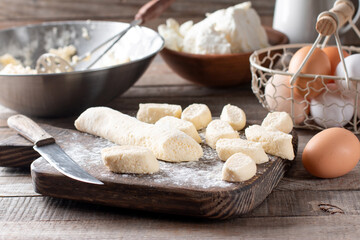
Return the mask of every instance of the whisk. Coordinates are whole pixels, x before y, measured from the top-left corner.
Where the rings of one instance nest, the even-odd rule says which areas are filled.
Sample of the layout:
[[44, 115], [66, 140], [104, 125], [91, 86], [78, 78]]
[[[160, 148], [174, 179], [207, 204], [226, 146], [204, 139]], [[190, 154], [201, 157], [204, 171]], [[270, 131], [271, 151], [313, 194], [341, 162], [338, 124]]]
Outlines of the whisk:
[[51, 53], [47, 53], [43, 54], [37, 59], [36, 67], [37, 73], [50, 73], [69, 72], [74, 71], [77, 64], [89, 58], [92, 54], [96, 52], [112, 41], [114, 42], [108, 47], [95, 59], [89, 62], [90, 63], [81, 70], [88, 70], [98, 62], [115, 44], [119, 42], [122, 37], [132, 28], [140, 25], [144, 23], [149, 20], [156, 18], [166, 9], [171, 5], [174, 0], [152, 0], [140, 8], [135, 17], [133, 21], [123, 30], [117, 34], [103, 42], [87, 53], [79, 58], [77, 62], [72, 64], [60, 57], [56, 55]]

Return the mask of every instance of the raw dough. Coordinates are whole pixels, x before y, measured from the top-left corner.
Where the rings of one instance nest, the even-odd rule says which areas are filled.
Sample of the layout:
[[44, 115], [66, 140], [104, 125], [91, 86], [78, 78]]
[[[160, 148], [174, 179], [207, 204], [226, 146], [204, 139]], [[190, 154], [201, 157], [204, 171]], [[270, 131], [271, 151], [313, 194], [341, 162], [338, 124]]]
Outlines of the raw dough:
[[240, 137], [238, 133], [231, 127], [229, 123], [221, 120], [214, 120], [209, 123], [209, 124], [206, 130], [205, 138], [206, 142], [211, 148], [215, 149], [216, 147], [216, 142], [220, 139], [224, 138], [228, 138], [232, 139]]
[[176, 129], [181, 131], [193, 138], [193, 139], [199, 143], [203, 142], [202, 141], [195, 127], [191, 122], [181, 119], [171, 116], [165, 116], [156, 122], [155, 125], [160, 127], [164, 127], [168, 129]]
[[271, 112], [273, 113], [268, 113], [266, 117], [264, 119], [261, 125], [263, 127], [267, 127], [274, 128], [279, 131], [286, 133], [290, 133], [292, 131], [293, 127], [293, 123], [292, 119], [288, 113], [284, 112]]
[[245, 154], [249, 156], [254, 160], [256, 164], [261, 164], [269, 161], [269, 159], [267, 155], [262, 147], [261, 143], [254, 142], [242, 139], [238, 138], [240, 139], [221, 139], [217, 141], [216, 146], [216, 150], [220, 159], [224, 161], [225, 161], [234, 154], [240, 152]]
[[180, 105], [169, 104], [147, 103], [145, 104], [139, 104], [139, 109], [137, 113], [137, 119], [143, 122], [150, 123], [154, 123], [156, 122], [163, 117], [167, 116], [171, 116], [175, 117], [180, 118], [182, 111], [182, 109]]
[[244, 111], [240, 108], [236, 106], [228, 104], [229, 105], [224, 106], [221, 113], [220, 118], [222, 120], [227, 122], [232, 126], [234, 130], [238, 131], [243, 129], [245, 127], [246, 123], [246, 116]]
[[245, 129], [245, 135], [248, 140], [256, 142], [261, 142], [262, 146], [266, 153], [286, 159], [293, 160], [295, 156], [293, 147], [292, 140], [293, 136], [280, 131], [274, 130], [257, 125], [253, 125]]
[[257, 168], [255, 163], [253, 159], [247, 155], [246, 155], [242, 153], [237, 153], [233, 155], [232, 155], [225, 163], [222, 169], [222, 180], [228, 181], [231, 182], [239, 182], [248, 180], [255, 176]]
[[181, 116], [181, 120], [182, 119], [192, 122], [197, 130], [207, 127], [207, 125], [211, 122], [212, 118], [212, 116], [210, 110], [207, 105], [203, 104], [192, 104], [185, 108]]
[[150, 124], [139, 121], [135, 118], [106, 107], [94, 107], [88, 109], [79, 116], [75, 123], [75, 127], [80, 131], [85, 132], [102, 137], [120, 145], [134, 145], [147, 147], [153, 152], [157, 159], [171, 162], [196, 161], [203, 155], [203, 151], [200, 145], [195, 140], [179, 130], [172, 130], [166, 129]]
[[101, 153], [102, 159], [104, 163], [112, 172], [121, 173], [130, 173], [147, 174], [151, 174], [159, 171], [159, 163], [150, 149], [144, 147], [138, 146], [133, 146], [126, 145], [122, 146], [115, 146], [107, 148], [102, 149]]

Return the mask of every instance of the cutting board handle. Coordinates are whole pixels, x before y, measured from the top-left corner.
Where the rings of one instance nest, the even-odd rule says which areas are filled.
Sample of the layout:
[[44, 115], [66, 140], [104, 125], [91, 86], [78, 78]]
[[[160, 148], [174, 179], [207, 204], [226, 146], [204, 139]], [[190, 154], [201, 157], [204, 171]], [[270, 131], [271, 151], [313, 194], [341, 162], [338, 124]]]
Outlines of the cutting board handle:
[[19, 114], [20, 115], [15, 115], [8, 118], [7, 122], [8, 126], [16, 131], [21, 135], [27, 139], [32, 142], [37, 146], [42, 146], [50, 144], [55, 143], [55, 139], [44, 130], [37, 124], [34, 121], [27, 117]]

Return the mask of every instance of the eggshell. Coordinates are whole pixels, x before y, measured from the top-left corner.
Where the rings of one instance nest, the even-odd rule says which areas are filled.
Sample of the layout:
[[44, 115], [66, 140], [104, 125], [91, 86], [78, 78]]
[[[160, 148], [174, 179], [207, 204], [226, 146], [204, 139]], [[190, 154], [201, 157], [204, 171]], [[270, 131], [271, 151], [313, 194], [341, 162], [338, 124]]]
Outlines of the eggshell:
[[[322, 49], [328, 57], [330, 61], [331, 65], [331, 74], [334, 75], [336, 70], [336, 68], [338, 64], [341, 60], [339, 55], [338, 48], [335, 46], [330, 46]], [[349, 53], [344, 50], [342, 51], [343, 53], [345, 59], [349, 55]]]
[[344, 126], [351, 121], [354, 113], [354, 98], [352, 97], [342, 95], [340, 91], [337, 88], [336, 84], [332, 83], [327, 85], [329, 90], [323, 93], [317, 97], [311, 100], [310, 108], [310, 112], [316, 123], [320, 126], [325, 128], [334, 127], [340, 127]]
[[322, 178], [333, 178], [343, 176], [352, 170], [358, 162], [360, 157], [360, 144], [358, 139], [351, 131], [341, 128], [331, 128], [324, 130], [312, 137], [305, 147], [302, 156], [302, 162], [306, 170], [313, 175]]
[[[320, 48], [316, 48], [306, 63], [300, 73], [306, 74], [325, 75], [331, 75], [331, 64], [329, 59], [327, 55]], [[298, 77], [295, 81], [296, 88], [294, 90], [297, 94], [307, 98], [307, 99], [311, 99], [319, 95], [323, 90], [324, 85], [321, 78], [314, 79], [302, 77]], [[290, 61], [289, 66], [289, 73], [296, 73], [305, 58], [311, 47], [312, 46], [305, 46], [297, 51], [293, 56]]]
[[[271, 78], [270, 78], [265, 87], [265, 98], [270, 110], [275, 111], [283, 111], [291, 114], [291, 103], [292, 105], [291, 96], [291, 87], [289, 83], [290, 77], [282, 75], [275, 75]], [[309, 113], [309, 107], [305, 100], [300, 96], [294, 94], [294, 120], [295, 124], [301, 124]]]
[[[360, 78], [360, 69], [359, 65], [360, 61], [360, 54], [354, 54], [345, 58], [344, 61], [348, 72], [348, 76], [351, 78]], [[347, 84], [345, 80], [337, 80], [336, 83], [341, 91], [345, 94], [354, 96], [356, 93], [356, 83], [355, 81], [350, 81], [350, 90], [347, 86]], [[345, 77], [345, 74], [343, 66], [341, 62], [337, 65], [335, 73], [336, 76]], [[360, 87], [360, 85], [359, 85], [360, 83], [357, 83], [359, 86], [357, 87]]]

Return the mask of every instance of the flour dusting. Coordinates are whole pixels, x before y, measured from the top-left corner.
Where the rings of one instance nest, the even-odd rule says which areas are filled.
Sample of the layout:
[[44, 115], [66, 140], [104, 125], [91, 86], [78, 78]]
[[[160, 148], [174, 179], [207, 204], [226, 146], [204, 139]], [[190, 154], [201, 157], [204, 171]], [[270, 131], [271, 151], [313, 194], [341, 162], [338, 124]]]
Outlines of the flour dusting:
[[[221, 173], [224, 162], [219, 159], [215, 150], [203, 143], [201, 145], [205, 154], [197, 162], [190, 162], [172, 163], [160, 161], [160, 172], [150, 175], [126, 174], [117, 174], [110, 171], [106, 168], [102, 162], [101, 155], [101, 149], [117, 145], [105, 139], [93, 136], [89, 134], [66, 130], [54, 133], [49, 129], [48, 131], [53, 134], [59, 144], [70, 157], [86, 170], [93, 169], [98, 169], [99, 174], [94, 176], [100, 179], [112, 179], [116, 182], [123, 181], [137, 183], [140, 181], [145, 181], [149, 184], [176, 187], [196, 188], [200, 189], [219, 188], [229, 188], [246, 185], [246, 182], [240, 183], [231, 183], [221, 180]], [[268, 166], [275, 158], [269, 155], [270, 159], [268, 163], [257, 165], [257, 175], [263, 174]], [[205, 130], [199, 133], [204, 142]]]

